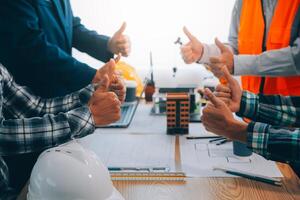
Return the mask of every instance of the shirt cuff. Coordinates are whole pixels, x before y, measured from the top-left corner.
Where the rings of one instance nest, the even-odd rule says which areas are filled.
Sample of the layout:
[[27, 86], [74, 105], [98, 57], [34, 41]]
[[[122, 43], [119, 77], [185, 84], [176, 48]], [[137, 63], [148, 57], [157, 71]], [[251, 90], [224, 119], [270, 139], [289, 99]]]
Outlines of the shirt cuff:
[[211, 47], [210, 48], [211, 45], [206, 44], [202, 44], [203, 46], [203, 52], [202, 56], [197, 62], [197, 63], [202, 64], [210, 63], [209, 59], [213, 53], [210, 51]]
[[93, 94], [95, 90], [95, 88], [93, 84], [91, 84], [81, 90], [79, 92], [79, 97], [81, 104], [82, 105], [86, 105], [90, 99]]
[[254, 122], [250, 122], [247, 129], [247, 145], [249, 149], [258, 154], [261, 155], [267, 159], [269, 159], [270, 156], [268, 152], [267, 151], [269, 135], [269, 125], [262, 123]]
[[[104, 35], [98, 35], [98, 37], [96, 39], [95, 43], [97, 47], [95, 51], [94, 53], [93, 51], [94, 56], [99, 60], [104, 61], [102, 62], [107, 62], [112, 58], [114, 57], [114, 53], [110, 52], [108, 45], [109, 45], [109, 40], [112, 38]], [[105, 48], [105, 52], [104, 50]]]
[[234, 75], [238, 76], [243, 75], [256, 75], [258, 74], [257, 67], [259, 66], [258, 57], [259, 56], [253, 55], [234, 55]]
[[[206, 64], [210, 63], [210, 57], [215, 56], [216, 56], [216, 57], [221, 55], [221, 52], [219, 48], [214, 44], [206, 44], [202, 43], [203, 47], [203, 54], [201, 58], [197, 61], [197, 63], [202, 64]], [[228, 49], [229, 47], [229, 49], [233, 54], [234, 52], [234, 51], [232, 47], [228, 44], [225, 44]]]
[[92, 114], [88, 106], [85, 106], [78, 108], [68, 112], [67, 114], [70, 127], [71, 131], [71, 138], [80, 138], [90, 134], [94, 132], [95, 128], [95, 125], [94, 120], [92, 116]]
[[249, 118], [253, 120], [256, 118], [256, 115], [259, 111], [259, 107], [257, 101], [258, 103], [258, 96], [252, 93], [245, 91], [244, 90], [241, 99], [240, 108], [239, 112], [235, 113], [240, 117], [244, 117]]

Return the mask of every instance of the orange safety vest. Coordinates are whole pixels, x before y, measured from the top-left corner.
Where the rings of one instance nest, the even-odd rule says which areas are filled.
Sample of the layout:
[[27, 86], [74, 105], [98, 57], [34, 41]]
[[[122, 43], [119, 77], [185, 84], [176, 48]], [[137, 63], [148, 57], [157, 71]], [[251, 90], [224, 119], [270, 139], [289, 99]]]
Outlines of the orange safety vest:
[[[243, 0], [242, 10], [241, 11], [239, 32], [238, 39], [238, 48], [239, 54], [257, 55], [262, 53], [265, 50], [270, 50], [288, 47], [297, 38], [297, 34], [291, 34], [299, 31], [298, 23], [295, 23], [299, 17], [299, 8], [300, 0], [278, 0], [268, 34], [265, 36], [265, 24], [262, 4], [261, 0]], [[284, 77], [268, 77], [246, 76], [242, 76], [242, 85], [244, 89], [257, 94], [262, 93], [270, 95], [277, 94], [287, 96], [300, 96], [300, 76]], [[264, 43], [264, 37], [266, 37], [266, 44], [265, 48], [263, 47]]]

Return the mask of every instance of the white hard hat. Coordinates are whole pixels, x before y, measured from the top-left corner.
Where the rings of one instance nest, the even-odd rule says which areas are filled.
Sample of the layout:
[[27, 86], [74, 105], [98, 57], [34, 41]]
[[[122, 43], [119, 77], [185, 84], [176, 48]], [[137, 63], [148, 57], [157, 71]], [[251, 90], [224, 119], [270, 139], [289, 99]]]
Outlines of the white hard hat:
[[30, 182], [27, 197], [28, 200], [124, 200], [120, 193], [114, 188], [107, 169], [93, 152], [83, 148], [82, 146], [75, 141], [62, 146], [47, 150], [41, 154], [31, 173]]

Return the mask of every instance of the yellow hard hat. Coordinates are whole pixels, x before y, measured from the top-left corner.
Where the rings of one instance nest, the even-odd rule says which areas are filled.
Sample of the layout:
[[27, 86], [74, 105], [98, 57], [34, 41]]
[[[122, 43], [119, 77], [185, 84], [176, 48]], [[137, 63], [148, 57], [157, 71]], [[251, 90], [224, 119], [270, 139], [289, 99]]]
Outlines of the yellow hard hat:
[[125, 80], [136, 81], [137, 85], [136, 94], [136, 96], [140, 96], [144, 88], [143, 83], [141, 79], [137, 73], [134, 67], [131, 66], [123, 61], [119, 61], [116, 65], [116, 70], [121, 72], [122, 75]]

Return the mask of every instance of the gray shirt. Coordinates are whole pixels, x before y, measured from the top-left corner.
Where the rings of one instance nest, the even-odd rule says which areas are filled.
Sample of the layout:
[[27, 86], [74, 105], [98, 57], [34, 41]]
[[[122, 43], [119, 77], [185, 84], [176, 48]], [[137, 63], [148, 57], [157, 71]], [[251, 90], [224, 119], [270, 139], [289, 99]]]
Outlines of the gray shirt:
[[[285, 76], [300, 75], [300, 39], [299, 37], [294, 41], [292, 46], [274, 50], [266, 51], [258, 55], [239, 55], [238, 48], [238, 33], [240, 21], [240, 16], [242, 5], [242, 0], [236, 0], [232, 13], [231, 23], [230, 27], [229, 36], [228, 40], [229, 40], [228, 46], [234, 54], [234, 75], [248, 75], [271, 76]], [[266, 26], [266, 33], [268, 33], [275, 9], [277, 4], [277, 0], [263, 0], [263, 4], [264, 14]], [[209, 56], [216, 56], [220, 55], [220, 51], [215, 44], [203, 44], [204, 48], [203, 57], [199, 61], [199, 63], [209, 63]]]

